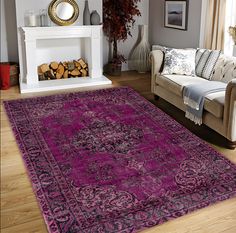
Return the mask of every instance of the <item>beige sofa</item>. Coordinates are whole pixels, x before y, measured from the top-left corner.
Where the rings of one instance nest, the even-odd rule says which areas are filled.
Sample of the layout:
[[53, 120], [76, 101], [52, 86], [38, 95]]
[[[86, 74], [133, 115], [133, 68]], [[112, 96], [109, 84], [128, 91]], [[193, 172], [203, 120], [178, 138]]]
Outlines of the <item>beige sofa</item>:
[[[206, 96], [204, 106], [203, 123], [228, 139], [228, 146], [233, 149], [236, 145], [236, 57], [228, 58], [223, 55], [222, 54], [216, 65], [212, 80], [226, 82], [227, 86], [226, 91], [210, 94]], [[182, 93], [184, 86], [189, 84], [200, 83], [211, 82], [207, 80], [199, 77], [179, 75], [161, 75], [160, 73], [164, 58], [164, 53], [160, 50], [155, 50], [151, 52], [152, 70], [151, 90], [153, 94], [164, 99], [185, 112], [186, 106], [184, 105]]]

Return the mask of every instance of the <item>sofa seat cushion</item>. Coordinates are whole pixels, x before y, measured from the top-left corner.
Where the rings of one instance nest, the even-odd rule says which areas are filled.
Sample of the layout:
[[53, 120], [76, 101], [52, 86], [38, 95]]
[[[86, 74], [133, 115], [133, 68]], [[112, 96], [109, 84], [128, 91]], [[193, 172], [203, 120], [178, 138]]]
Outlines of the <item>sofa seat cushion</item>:
[[156, 78], [156, 83], [161, 86], [168, 90], [169, 90], [179, 96], [182, 97], [182, 93], [184, 86], [191, 84], [193, 84], [209, 82], [208, 80], [195, 76], [177, 75], [165, 75], [163, 76], [161, 75]]
[[[186, 86], [190, 84], [197, 84], [202, 83], [203, 85], [208, 82], [210, 81], [199, 77], [194, 76], [196, 77], [181, 75], [166, 75], [164, 76], [160, 75], [156, 77], [156, 83], [160, 86], [182, 98], [182, 94], [184, 86]], [[207, 95], [205, 101], [204, 105], [204, 109], [212, 114], [216, 117], [218, 118], [222, 118], [223, 117], [224, 105], [225, 93], [224, 91], [222, 92], [214, 93]]]

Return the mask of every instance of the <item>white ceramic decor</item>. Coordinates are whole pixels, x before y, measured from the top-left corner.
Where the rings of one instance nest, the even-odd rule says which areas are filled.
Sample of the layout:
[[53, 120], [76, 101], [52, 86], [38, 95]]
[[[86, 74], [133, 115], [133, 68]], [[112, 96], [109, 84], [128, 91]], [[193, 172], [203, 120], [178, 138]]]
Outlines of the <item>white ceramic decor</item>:
[[38, 26], [37, 23], [37, 17], [36, 13], [32, 10], [27, 10], [25, 14], [25, 25], [29, 27], [34, 27]]
[[139, 72], [142, 73], [144, 73], [150, 70], [150, 61], [149, 57], [150, 51], [150, 46], [148, 40], [148, 26], [146, 25], [139, 25], [139, 35], [140, 41], [131, 53], [130, 57], [130, 61], [132, 68], [133, 68]]

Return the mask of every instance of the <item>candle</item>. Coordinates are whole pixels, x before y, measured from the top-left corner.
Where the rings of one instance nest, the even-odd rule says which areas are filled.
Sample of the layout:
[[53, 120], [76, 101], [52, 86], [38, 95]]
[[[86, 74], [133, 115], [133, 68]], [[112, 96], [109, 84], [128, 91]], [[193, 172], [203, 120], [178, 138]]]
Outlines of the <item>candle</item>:
[[29, 15], [28, 18], [29, 26], [32, 27], [37, 26], [37, 20], [36, 15], [32, 14], [33, 15]]
[[37, 24], [37, 16], [33, 10], [28, 10], [27, 12], [26, 10], [25, 17], [26, 22], [25, 20], [25, 22], [26, 26], [33, 27], [37, 26], [38, 22]]

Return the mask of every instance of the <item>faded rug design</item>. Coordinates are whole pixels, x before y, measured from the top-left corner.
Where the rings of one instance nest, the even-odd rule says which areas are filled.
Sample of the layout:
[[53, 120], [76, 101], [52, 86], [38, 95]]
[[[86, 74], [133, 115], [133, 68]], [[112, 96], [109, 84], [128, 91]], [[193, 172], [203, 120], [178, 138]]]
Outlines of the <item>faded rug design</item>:
[[54, 233], [73, 233], [120, 232], [124, 233], [137, 232], [183, 215], [236, 195], [236, 166], [229, 161], [173, 119], [146, 100], [130, 88], [123, 87], [92, 91], [57, 95], [4, 102], [6, 111], [8, 115], [20, 149], [49, 232]]

